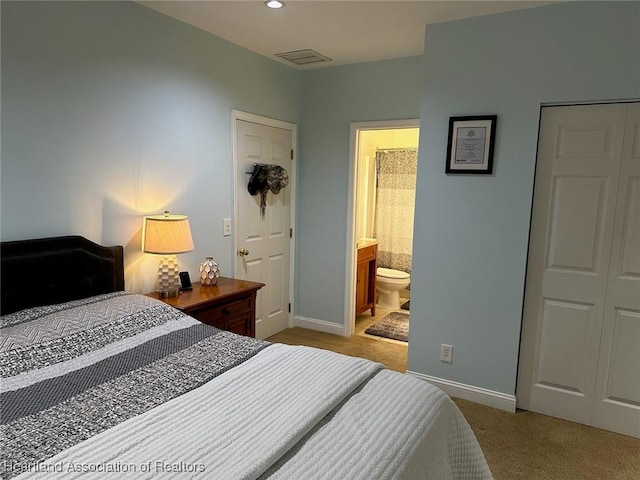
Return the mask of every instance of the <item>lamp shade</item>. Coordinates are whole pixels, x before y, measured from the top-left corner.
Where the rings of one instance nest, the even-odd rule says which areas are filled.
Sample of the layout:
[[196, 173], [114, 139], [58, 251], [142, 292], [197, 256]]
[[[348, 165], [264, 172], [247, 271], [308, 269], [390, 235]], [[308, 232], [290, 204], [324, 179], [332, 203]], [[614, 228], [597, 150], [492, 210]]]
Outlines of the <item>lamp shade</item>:
[[144, 216], [142, 236], [142, 248], [143, 252], [154, 254], [177, 254], [187, 252], [193, 250], [194, 246], [189, 224], [188, 217], [184, 215], [172, 215], [167, 212], [163, 215]]

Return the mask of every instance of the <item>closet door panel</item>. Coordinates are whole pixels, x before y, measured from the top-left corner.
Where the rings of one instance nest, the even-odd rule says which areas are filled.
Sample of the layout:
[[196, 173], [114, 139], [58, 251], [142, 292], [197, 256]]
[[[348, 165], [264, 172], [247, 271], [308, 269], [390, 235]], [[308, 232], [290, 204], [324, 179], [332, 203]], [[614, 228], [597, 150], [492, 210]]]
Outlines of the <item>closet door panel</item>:
[[593, 425], [634, 436], [640, 437], [640, 104], [628, 104], [627, 119], [622, 153], [607, 286], [600, 350], [599, 367], [596, 386], [596, 402]]

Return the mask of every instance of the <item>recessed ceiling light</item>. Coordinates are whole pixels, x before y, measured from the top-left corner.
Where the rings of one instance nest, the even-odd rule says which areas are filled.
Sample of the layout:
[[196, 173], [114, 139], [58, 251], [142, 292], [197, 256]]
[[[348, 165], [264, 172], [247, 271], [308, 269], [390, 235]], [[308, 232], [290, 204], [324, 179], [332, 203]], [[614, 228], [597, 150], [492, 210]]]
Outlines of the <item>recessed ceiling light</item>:
[[267, 0], [263, 3], [269, 8], [276, 9], [282, 8], [285, 6], [285, 2], [278, 0]]

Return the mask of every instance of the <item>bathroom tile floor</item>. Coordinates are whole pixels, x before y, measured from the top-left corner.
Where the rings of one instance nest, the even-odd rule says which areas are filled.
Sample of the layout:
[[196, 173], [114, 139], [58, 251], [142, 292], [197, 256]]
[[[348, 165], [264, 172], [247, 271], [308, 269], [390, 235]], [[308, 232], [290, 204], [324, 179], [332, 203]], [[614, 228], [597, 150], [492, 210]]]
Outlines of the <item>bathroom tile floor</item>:
[[[355, 335], [374, 340], [398, 344], [401, 345], [407, 345], [406, 342], [370, 335], [363, 332], [373, 324], [379, 321], [390, 312], [395, 311], [406, 313], [410, 311], [401, 309], [395, 310], [387, 310], [376, 307], [376, 313], [373, 317], [370, 310], [361, 314], [356, 317], [355, 328]], [[401, 298], [401, 306], [406, 299]]]

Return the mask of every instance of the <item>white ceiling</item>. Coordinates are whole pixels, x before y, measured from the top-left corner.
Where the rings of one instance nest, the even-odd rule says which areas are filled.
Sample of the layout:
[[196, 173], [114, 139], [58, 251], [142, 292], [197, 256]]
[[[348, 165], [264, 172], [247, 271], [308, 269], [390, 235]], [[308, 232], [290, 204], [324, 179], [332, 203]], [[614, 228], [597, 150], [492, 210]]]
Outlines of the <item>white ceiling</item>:
[[194, 1], [188, 0], [162, 1], [140, 1], [139, 3], [167, 15], [212, 33], [229, 41], [272, 59], [294, 67], [292, 63], [279, 59], [275, 54], [294, 50], [311, 49], [331, 58], [331, 62], [295, 67], [305, 69], [373, 61], [423, 54], [425, 25], [463, 18], [539, 6], [554, 2], [521, 0], [517, 1], [389, 1], [285, 0], [286, 6], [278, 11], [265, 7], [262, 0], [210, 1]]

